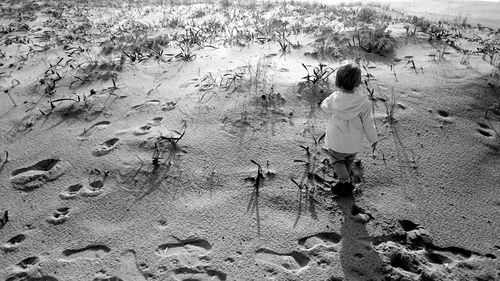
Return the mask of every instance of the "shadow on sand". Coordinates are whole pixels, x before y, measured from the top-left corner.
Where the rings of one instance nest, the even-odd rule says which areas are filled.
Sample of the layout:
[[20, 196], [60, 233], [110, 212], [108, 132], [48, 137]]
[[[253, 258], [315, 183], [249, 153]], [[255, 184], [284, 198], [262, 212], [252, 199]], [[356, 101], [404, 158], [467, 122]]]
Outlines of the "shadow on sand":
[[383, 280], [382, 270], [382, 262], [378, 254], [371, 245], [372, 240], [368, 233], [365, 224], [355, 221], [352, 212], [356, 205], [352, 194], [347, 196], [339, 197], [335, 199], [340, 209], [343, 213], [343, 221], [341, 227], [342, 245], [342, 249], [340, 253], [340, 259], [342, 268], [347, 281]]
[[255, 187], [254, 188], [247, 206], [247, 212], [250, 212], [252, 215], [255, 211], [256, 218], [257, 230], [258, 237], [260, 237], [261, 233], [260, 225], [260, 221], [259, 202], [259, 189]]

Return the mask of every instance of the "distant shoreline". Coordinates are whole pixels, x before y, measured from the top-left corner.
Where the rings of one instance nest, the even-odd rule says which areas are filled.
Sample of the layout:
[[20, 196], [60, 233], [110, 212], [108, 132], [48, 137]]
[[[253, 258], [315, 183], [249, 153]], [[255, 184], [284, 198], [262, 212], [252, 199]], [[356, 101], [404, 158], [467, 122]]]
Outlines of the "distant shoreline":
[[360, 1], [352, 0], [295, 0], [295, 1], [315, 3], [320, 3], [336, 5], [337, 4], [358, 2], [369, 3], [374, 3], [389, 4], [390, 7], [401, 11], [409, 15], [421, 16], [433, 20], [442, 20], [450, 22], [456, 21], [461, 22], [465, 19], [468, 24], [475, 25], [480, 24], [484, 26], [488, 26], [494, 28], [500, 28], [500, 0], [451, 0], [447, 1], [431, 0], [364, 0]]
[[456, 21], [460, 22], [463, 20], [472, 25], [480, 24], [494, 28], [500, 28], [500, 19], [498, 16], [500, 13], [500, 3], [496, 2], [472, 1], [439, 1], [425, 0], [420, 2], [410, 1], [391, 2], [390, 7], [400, 10], [409, 14], [413, 14], [419, 16], [423, 16], [429, 19], [436, 20], [443, 20], [451, 22]]

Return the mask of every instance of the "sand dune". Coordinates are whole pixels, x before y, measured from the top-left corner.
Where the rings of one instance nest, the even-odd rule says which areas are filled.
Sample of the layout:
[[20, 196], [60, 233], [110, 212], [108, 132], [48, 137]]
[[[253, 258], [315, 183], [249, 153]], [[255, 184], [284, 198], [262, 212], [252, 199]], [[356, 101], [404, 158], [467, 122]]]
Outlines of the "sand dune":
[[[273, 3], [161, 1], [140, 2], [9, 1], [0, 3], [0, 83], [3, 92], [0, 99], [0, 280], [133, 280], [330, 280], [389, 280], [492, 281], [500, 279], [499, 200], [500, 65], [497, 3], [405, 2], [324, 6], [308, 3]], [[353, 177], [357, 186], [352, 196], [334, 196], [329, 189], [337, 182], [330, 160], [322, 145], [327, 117], [317, 105], [334, 90], [335, 70], [346, 61], [357, 61], [363, 70], [362, 92], [370, 97], [381, 144], [373, 154], [367, 142], [364, 151], [358, 154]]]

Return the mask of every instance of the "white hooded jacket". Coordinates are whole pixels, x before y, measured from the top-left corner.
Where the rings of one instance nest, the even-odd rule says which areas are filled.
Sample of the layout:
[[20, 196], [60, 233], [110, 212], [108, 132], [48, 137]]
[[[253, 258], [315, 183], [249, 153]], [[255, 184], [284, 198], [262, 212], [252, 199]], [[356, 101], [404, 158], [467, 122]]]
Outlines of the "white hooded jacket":
[[356, 153], [362, 151], [363, 134], [367, 136], [368, 141], [372, 144], [378, 141], [377, 133], [372, 115], [371, 106], [367, 96], [360, 94], [355, 87], [355, 92], [348, 92], [338, 91], [333, 93], [321, 102], [321, 109], [330, 115], [327, 124], [325, 139], [325, 147], [334, 151], [344, 153]]

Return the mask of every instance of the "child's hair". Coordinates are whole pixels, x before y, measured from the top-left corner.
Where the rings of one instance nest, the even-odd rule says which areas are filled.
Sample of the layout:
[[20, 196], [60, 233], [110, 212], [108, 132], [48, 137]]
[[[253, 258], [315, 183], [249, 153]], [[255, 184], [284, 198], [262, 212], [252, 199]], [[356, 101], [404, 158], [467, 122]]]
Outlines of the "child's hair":
[[352, 91], [354, 87], [356, 87], [360, 85], [361, 81], [361, 71], [358, 65], [350, 63], [340, 67], [337, 71], [335, 83], [336, 86], [348, 91]]

